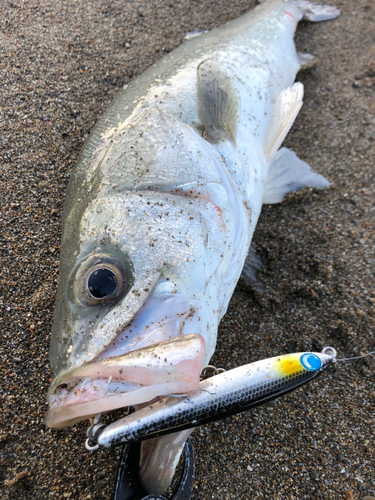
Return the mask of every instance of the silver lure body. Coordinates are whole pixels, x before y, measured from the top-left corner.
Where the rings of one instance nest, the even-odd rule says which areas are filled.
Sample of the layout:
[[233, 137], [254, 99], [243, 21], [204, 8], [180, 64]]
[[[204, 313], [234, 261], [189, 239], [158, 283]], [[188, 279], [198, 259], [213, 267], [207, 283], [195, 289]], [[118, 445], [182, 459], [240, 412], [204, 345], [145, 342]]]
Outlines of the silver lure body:
[[109, 447], [125, 443], [129, 443], [191, 428], [247, 410], [281, 396], [305, 384], [320, 374], [332, 364], [334, 357], [323, 353], [304, 353], [283, 355], [242, 366], [214, 376], [201, 382], [197, 389], [184, 396], [165, 398], [126, 417], [108, 426], [102, 431], [97, 440], [98, 444], [105, 447]]

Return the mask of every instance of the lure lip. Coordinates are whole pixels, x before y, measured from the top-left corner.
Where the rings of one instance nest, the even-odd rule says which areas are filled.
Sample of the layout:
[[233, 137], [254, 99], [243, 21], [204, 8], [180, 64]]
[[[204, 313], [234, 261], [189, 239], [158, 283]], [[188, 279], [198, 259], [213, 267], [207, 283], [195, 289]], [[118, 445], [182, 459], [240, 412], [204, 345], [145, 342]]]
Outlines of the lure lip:
[[[155, 403], [136, 412], [104, 428], [96, 438], [96, 442], [100, 446], [107, 447], [149, 439], [203, 425], [262, 405], [287, 394], [316, 378], [335, 362], [336, 352], [333, 348], [325, 348], [322, 353], [305, 352], [271, 358], [242, 366], [214, 376], [201, 382], [197, 389], [179, 398], [164, 398]], [[258, 375], [258, 393], [253, 397], [243, 398], [243, 393], [239, 394], [243, 400], [234, 401], [230, 399], [234, 393], [233, 388], [241, 377], [246, 377], [246, 372], [249, 377]], [[274, 378], [274, 386], [272, 387], [270, 372], [267, 372], [267, 362], [274, 365], [274, 369], [285, 378], [290, 379], [290, 383], [283, 386], [278, 378]], [[251, 377], [245, 380], [244, 391], [251, 388]], [[302, 367], [302, 371], [292, 371], [298, 366], [292, 367], [291, 359]], [[226, 390], [220, 392], [220, 383], [228, 385]], [[178, 418], [183, 412], [189, 413], [186, 419]], [[310, 356], [310, 364], [308, 369], [303, 365]], [[155, 418], [154, 426], [150, 419]], [[315, 362], [315, 369], [310, 365]]]

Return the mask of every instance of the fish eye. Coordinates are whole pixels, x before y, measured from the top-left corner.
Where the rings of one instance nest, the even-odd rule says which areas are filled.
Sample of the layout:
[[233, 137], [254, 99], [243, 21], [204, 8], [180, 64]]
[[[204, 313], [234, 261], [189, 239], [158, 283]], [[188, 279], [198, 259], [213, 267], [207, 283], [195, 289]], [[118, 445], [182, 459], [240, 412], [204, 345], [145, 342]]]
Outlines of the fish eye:
[[74, 292], [77, 299], [83, 304], [87, 306], [102, 305], [115, 302], [121, 298], [129, 288], [131, 277], [131, 269], [124, 265], [116, 258], [107, 254], [94, 254], [81, 263], [76, 273], [74, 285]]
[[102, 299], [113, 294], [117, 288], [118, 282], [116, 274], [108, 268], [103, 267], [96, 270], [92, 272], [88, 278], [87, 284], [89, 292], [94, 298], [98, 299]]

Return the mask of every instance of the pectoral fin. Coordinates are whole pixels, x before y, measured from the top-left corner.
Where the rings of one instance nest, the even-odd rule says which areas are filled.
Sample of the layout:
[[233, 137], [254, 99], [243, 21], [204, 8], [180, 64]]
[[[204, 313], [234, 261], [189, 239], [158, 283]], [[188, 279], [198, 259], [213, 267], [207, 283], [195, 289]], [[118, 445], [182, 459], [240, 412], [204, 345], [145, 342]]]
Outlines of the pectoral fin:
[[296, 153], [286, 148], [281, 148], [276, 154], [271, 162], [264, 194], [263, 203], [268, 204], [280, 203], [287, 193], [300, 190], [307, 186], [312, 187], [325, 187], [331, 184], [326, 178], [319, 174], [315, 173], [307, 163], [299, 159]]
[[271, 160], [282, 143], [290, 129], [303, 103], [303, 85], [300, 83], [295, 83], [293, 86], [286, 89], [281, 93], [274, 107], [273, 117], [271, 123], [265, 148], [265, 155]]
[[229, 74], [217, 62], [212, 59], [207, 59], [200, 64], [197, 69], [198, 77], [198, 92], [200, 108], [200, 116], [208, 138], [211, 141], [216, 142], [225, 137], [229, 137], [234, 143], [236, 136], [240, 101], [238, 92]]

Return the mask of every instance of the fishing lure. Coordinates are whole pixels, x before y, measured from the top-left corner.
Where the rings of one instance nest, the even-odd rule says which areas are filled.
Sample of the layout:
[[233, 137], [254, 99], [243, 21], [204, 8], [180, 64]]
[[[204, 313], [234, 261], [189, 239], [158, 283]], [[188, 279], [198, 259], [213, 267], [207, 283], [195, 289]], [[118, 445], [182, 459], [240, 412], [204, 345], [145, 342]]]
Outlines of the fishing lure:
[[108, 426], [97, 436], [96, 441], [99, 446], [108, 447], [135, 442], [195, 427], [245, 411], [268, 402], [296, 389], [318, 376], [332, 364], [336, 357], [336, 351], [332, 348], [327, 347], [320, 353], [307, 352], [281, 355], [242, 366], [211, 377], [201, 382], [195, 390], [183, 396], [164, 398]]

